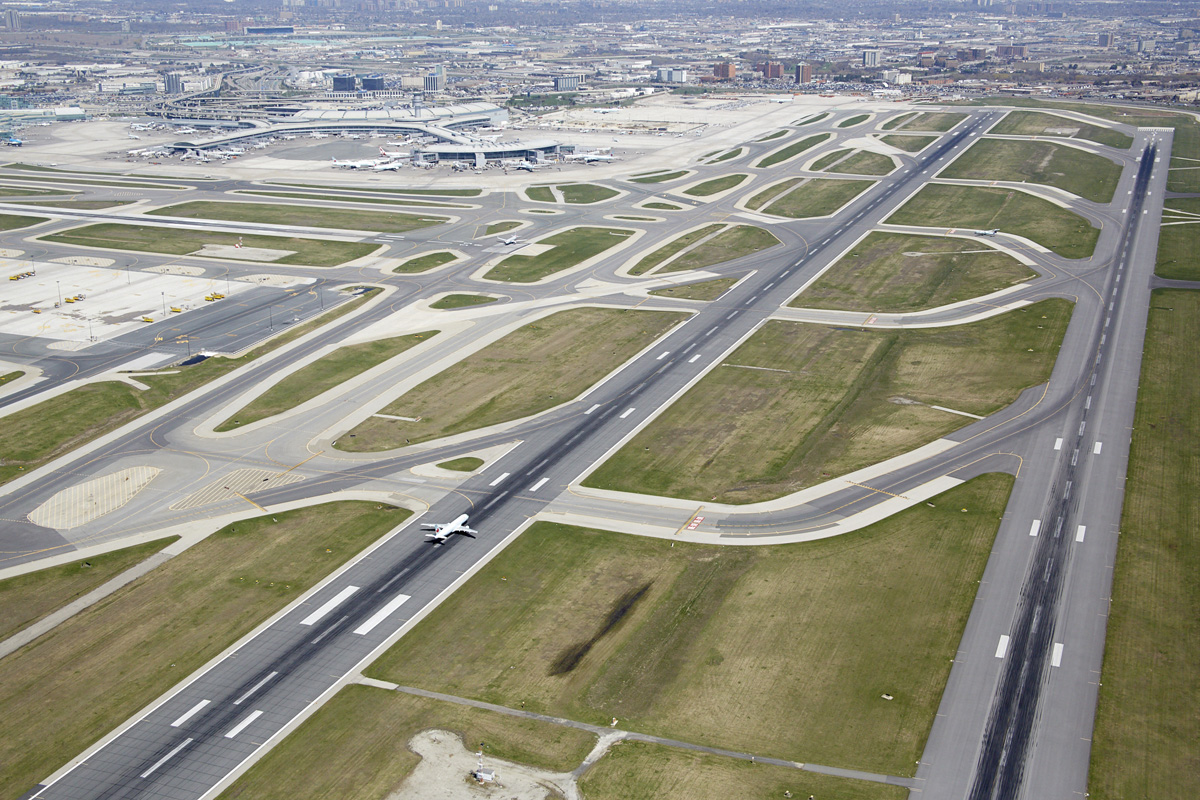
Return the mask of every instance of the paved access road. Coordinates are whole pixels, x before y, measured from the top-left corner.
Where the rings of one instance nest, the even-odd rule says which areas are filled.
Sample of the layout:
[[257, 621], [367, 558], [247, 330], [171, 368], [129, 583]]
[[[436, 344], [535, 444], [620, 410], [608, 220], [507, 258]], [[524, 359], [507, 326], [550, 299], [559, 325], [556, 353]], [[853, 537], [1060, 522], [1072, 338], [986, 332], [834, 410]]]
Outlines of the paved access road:
[[[389, 312], [449, 288], [497, 289], [479, 277], [486, 253], [436, 274], [387, 279], [396, 290], [366, 311], [262, 360], [252, 375], [233, 374], [95, 446], [11, 485], [0, 499], [0, 535], [9, 563], [95, 541], [115, 541], [196, 518], [197, 512], [171, 509], [206, 481], [223, 479], [237, 469], [293, 467], [303, 481], [253, 494], [254, 503], [268, 507], [322, 497], [339, 490], [367, 490], [432, 503], [422, 520], [445, 521], [465, 512], [482, 535], [432, 548], [415, 531], [415, 521], [397, 532], [85, 754], [83, 761], [53, 776], [37, 797], [198, 797], [211, 795], [416, 618], [539, 513], [633, 519], [671, 530], [688, 523], [694, 508], [628, 499], [575, 497], [564, 491], [740, 343], [827, 266], [1000, 118], [1001, 111], [980, 111], [830, 219], [770, 225], [786, 245], [713, 271], [749, 275], [716, 304], [655, 300], [652, 307], [688, 309], [692, 316], [584, 397], [531, 419], [419, 448], [355, 456], [324, 451], [337, 437], [454, 354], [537, 315], [572, 293], [617, 306], [651, 305], [632, 289], [662, 285], [662, 279], [630, 279], [619, 270], [629, 253], [616, 254], [593, 267], [512, 291], [499, 313], [466, 330], [452, 326], [395, 368], [387, 367], [353, 387], [355, 398], [335, 393], [309, 413], [227, 435], [201, 434], [242, 396], [352, 332], [394, 316]], [[1069, 619], [1076, 586], [1096, 586], [1093, 572], [1116, 528], [1111, 508], [1088, 520], [1080, 558], [1063, 561], [1064, 530], [1078, 517], [1068, 501], [1103, 494], [1120, 509], [1113, 481], [1124, 464], [1120, 414], [1131, 410], [1136, 377], [1145, 289], [1120, 290], [1125, 259], [1144, 258], [1156, 214], [1166, 170], [1152, 167], [1170, 151], [1163, 133], [1142, 133], [1134, 147], [1119, 192], [1128, 192], [1139, 226], [1126, 226], [1124, 215], [1080, 201], [1070, 206], [1103, 226], [1096, 255], [1079, 264], [1038, 253], [1040, 279], [1009, 298], [1010, 302], [1069, 294], [1077, 309], [1049, 386], [1025, 395], [1015, 406], [957, 432], [939, 452], [878, 474], [871, 486], [842, 485], [797, 504], [711, 515], [694, 535], [741, 543], [819, 534], [892, 497], [992, 470], [1022, 469], [919, 776], [925, 791], [963, 797], [965, 785], [996, 786], [995, 797], [1038, 796], [1057, 781], [1037, 765], [1063, 759], [1086, 772], [1086, 750], [1047, 747], [1031, 762], [1028, 746], [997, 752], [990, 742], [1020, 738], [1050, 742], [1072, 728], [1037, 710], [1060, 706], [1074, 719], [1090, 716], [1087, 695], [1076, 683], [1002, 682], [996, 676], [1016, 659], [1045, 673], [1048, 623], [1038, 614]], [[133, 463], [163, 466], [162, 491], [75, 531], [48, 531], [23, 519], [29, 510], [86, 475], [99, 475]], [[514, 441], [516, 445], [459, 486], [411, 477], [410, 467]], [[640, 240], [645, 252], [703, 220], [745, 216], [730, 196], [688, 212]], [[399, 256], [446, 243], [447, 233], [428, 228], [386, 245]], [[1071, 650], [1049, 647], [1050, 658], [1072, 666], [1085, 663], [1097, 635], [1094, 625]], [[943, 324], [970, 318], [979, 308], [964, 307], [897, 320], [897, 324]], [[1006, 613], [1010, 652], [999, 658], [979, 651]], [[772, 147], [752, 146], [746, 160], [700, 168], [696, 178], [742, 170]], [[1035, 537], [1011, 531], [1032, 508], [1048, 526]], [[553, 228], [595, 219], [595, 211], [567, 208], [553, 219]], [[245, 507], [232, 498], [198, 512], [211, 520]], [[1052, 592], [1032, 591], [1039, 562], [1056, 575]], [[480, 205], [466, 225], [504, 217], [510, 210]], [[1034, 594], [1046, 599], [1043, 612], [1026, 612]], [[1072, 439], [1062, 430], [1077, 421], [1086, 423]], [[838, 147], [835, 139], [813, 151], [814, 157]], [[741, 197], [766, 185], [758, 176]], [[973, 747], [967, 758], [956, 758], [955, 747]], [[1037, 553], [1018, 552], [1032, 539]], [[1133, 159], [1147, 151], [1141, 172]], [[966, 665], [983, 665], [977, 678]], [[351, 278], [333, 269], [331, 280]], [[1062, 436], [1061, 450], [1046, 445]]]

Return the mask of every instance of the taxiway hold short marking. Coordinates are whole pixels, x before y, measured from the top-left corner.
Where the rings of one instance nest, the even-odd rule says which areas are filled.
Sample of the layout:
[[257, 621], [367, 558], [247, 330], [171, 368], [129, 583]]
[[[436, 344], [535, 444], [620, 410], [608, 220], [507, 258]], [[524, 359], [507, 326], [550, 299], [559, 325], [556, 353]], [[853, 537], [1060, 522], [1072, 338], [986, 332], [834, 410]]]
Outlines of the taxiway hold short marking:
[[1040, 530], [1041, 520], [1036, 519], [1032, 522], [1029, 534], [1032, 537], [1036, 537]]
[[544, 477], [532, 486], [529, 491], [531, 492], [535, 492], [548, 482], [549, 479]]
[[626, 418], [630, 415], [635, 411], [635, 407], [630, 407], [618, 417], [622, 419]]
[[1051, 662], [1051, 666], [1056, 668], [1061, 666], [1062, 655], [1064, 646], [1062, 643], [1055, 643], [1053, 647]]
[[489, 486], [496, 486], [507, 478], [512, 473], [504, 472], [498, 477], [489, 484]]
[[180, 727], [211, 702], [206, 699], [198, 703], [177, 719], [171, 724], [171, 727]]
[[188, 738], [177, 746], [164, 756], [152, 766], [139, 776], [144, 779], [148, 777], [168, 760], [193, 741], [193, 738]]
[[311, 626], [320, 620], [335, 608], [347, 599], [361, 587], [351, 585], [346, 587], [331, 599], [327, 601], [302, 620], [299, 624], [307, 626]]
[[233, 728], [225, 734], [225, 738], [234, 738], [255, 720], [264, 713], [260, 710], [256, 710], [250, 714]]
[[999, 641], [995, 654], [995, 658], [1004, 658], [1006, 654], [1010, 638], [1008, 635], [1001, 635]]
[[370, 617], [370, 618], [353, 631], [359, 635], [366, 635], [400, 607], [411, 597], [407, 595], [400, 594]]
[[1083, 542], [1084, 540], [1086, 530], [1086, 526], [1080, 524], [1077, 528], [1075, 539], [1076, 542]]

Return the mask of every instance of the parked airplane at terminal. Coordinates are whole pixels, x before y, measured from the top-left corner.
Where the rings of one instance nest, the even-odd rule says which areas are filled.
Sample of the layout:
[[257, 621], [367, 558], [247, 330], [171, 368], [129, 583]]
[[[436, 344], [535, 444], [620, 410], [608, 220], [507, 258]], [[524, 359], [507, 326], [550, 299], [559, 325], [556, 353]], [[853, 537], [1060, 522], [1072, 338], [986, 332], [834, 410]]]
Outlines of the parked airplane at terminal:
[[450, 523], [443, 524], [425, 523], [421, 525], [421, 529], [432, 529], [433, 533], [427, 533], [426, 538], [433, 539], [435, 543], [441, 543], [446, 541], [450, 535], [457, 534], [474, 538], [478, 532], [466, 526], [468, 514], [462, 514]]

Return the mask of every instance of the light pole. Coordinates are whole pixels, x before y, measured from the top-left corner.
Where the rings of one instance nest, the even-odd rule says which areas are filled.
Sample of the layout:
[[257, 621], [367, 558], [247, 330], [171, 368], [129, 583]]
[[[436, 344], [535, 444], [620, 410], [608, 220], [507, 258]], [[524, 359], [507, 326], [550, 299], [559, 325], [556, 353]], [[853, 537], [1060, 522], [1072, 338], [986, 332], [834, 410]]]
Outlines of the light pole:
[[61, 289], [59, 281], [56, 280], [56, 287], [58, 298], [58, 307], [61, 307], [62, 303]]
[[167, 309], [165, 299], [165, 292], [161, 293], [163, 305], [163, 314], [165, 318], [167, 314]]
[[273, 306], [269, 306], [269, 330], [273, 331]]

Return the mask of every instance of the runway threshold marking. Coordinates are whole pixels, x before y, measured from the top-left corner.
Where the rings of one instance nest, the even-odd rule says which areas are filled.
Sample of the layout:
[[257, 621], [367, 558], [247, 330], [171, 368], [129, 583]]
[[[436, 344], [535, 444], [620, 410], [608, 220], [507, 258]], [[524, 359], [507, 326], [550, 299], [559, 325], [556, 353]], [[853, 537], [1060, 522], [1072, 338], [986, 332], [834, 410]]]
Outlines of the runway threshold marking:
[[257, 683], [246, 692], [243, 695], [233, 702], [233, 705], [239, 705], [255, 693], [274, 677], [278, 675], [278, 672], [273, 671]]
[[206, 706], [210, 704], [210, 700], [205, 699], [199, 702], [173, 722], [171, 723], [171, 727], [180, 727]]
[[365, 635], [369, 633], [389, 616], [402, 606], [406, 602], [411, 598], [408, 595], [400, 594], [380, 609], [367, 620], [354, 630], [354, 634]]
[[1076, 542], [1083, 542], [1084, 540], [1086, 530], [1086, 526], [1080, 524], [1077, 528], [1075, 539]]
[[999, 642], [994, 656], [1001, 659], [1005, 657], [1010, 639], [1009, 635], [1000, 635]]
[[1061, 666], [1062, 657], [1064, 646], [1062, 643], [1055, 643], [1053, 647], [1051, 662], [1051, 666], [1056, 668]]
[[255, 710], [228, 732], [225, 734], [225, 738], [233, 739], [240, 733], [254, 721], [264, 713], [260, 710]]
[[148, 769], [139, 776], [144, 779], [148, 777], [171, 758], [194, 740], [192, 738], [188, 738], [178, 745]]
[[1032, 537], [1036, 537], [1040, 530], [1041, 520], [1035, 519], [1032, 523], [1029, 534]]
[[323, 618], [330, 612], [361, 588], [357, 586], [350, 585], [341, 590], [338, 594], [323, 604], [306, 617], [299, 623], [300, 625], [311, 626]]

